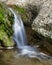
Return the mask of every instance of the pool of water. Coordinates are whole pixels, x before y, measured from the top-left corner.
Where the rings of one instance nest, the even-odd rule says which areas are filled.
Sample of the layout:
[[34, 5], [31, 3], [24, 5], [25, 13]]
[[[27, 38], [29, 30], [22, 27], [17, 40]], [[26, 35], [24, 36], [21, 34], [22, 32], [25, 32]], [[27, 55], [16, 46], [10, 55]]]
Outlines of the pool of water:
[[18, 54], [17, 50], [0, 50], [0, 65], [52, 65], [52, 62], [50, 61], [41, 61], [35, 58], [29, 58], [24, 56], [20, 56], [16, 55]]
[[[41, 60], [41, 61], [35, 58], [29, 58], [25, 56], [18, 56], [18, 50], [14, 49], [12, 50], [0, 50], [0, 65], [52, 65], [52, 60], [50, 61], [46, 61], [44, 60], [45, 61]], [[40, 43], [38, 44], [45, 43], [47, 42], [44, 42], [40, 39], [35, 36], [35, 38], [33, 38], [32, 34], [33, 36], [31, 28], [27, 27], [29, 28], [26, 28], [27, 39], [29, 44], [34, 46], [34, 44], [35, 46], [37, 42], [37, 44]], [[44, 48], [43, 49], [41, 48], [40, 50], [45, 53], [48, 54], [50, 53]]]

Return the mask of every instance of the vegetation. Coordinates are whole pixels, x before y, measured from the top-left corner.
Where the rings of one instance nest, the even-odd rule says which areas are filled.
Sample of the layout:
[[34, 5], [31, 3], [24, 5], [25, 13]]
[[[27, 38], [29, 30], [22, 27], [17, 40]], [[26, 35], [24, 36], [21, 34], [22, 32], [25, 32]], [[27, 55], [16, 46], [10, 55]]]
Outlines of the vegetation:
[[14, 19], [13, 21], [14, 17], [12, 13], [11, 14], [11, 10], [10, 12], [9, 10], [5, 4], [0, 2], [0, 40], [1, 46], [3, 44], [5, 46], [12, 46], [13, 44], [13, 42], [11, 38], [12, 38], [13, 30], [12, 29], [12, 25], [14, 21]]
[[20, 7], [17, 5], [11, 5], [13, 6], [9, 6], [11, 7], [19, 13], [25, 25], [26, 24], [29, 22], [29, 14], [26, 9], [27, 8]]

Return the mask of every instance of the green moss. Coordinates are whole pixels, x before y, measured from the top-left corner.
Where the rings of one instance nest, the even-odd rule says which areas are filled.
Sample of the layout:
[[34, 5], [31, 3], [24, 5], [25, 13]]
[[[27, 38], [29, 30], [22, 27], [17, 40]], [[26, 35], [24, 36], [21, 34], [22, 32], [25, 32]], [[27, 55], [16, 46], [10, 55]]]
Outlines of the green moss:
[[[0, 2], [0, 40], [2, 40], [5, 47], [6, 46], [13, 46], [14, 43], [13, 42], [11, 38], [13, 34], [13, 32], [12, 25], [14, 21], [14, 17], [12, 13], [5, 4]], [[1, 43], [1, 42], [0, 41], [0, 43]]]
[[24, 23], [26, 23], [28, 19], [28, 14], [25, 8], [20, 7], [17, 5], [18, 6], [14, 5], [11, 5], [13, 6], [9, 6], [11, 7], [15, 10], [20, 14], [22, 19]]
[[12, 7], [20, 13], [25, 13], [26, 12], [24, 8], [14, 5]]

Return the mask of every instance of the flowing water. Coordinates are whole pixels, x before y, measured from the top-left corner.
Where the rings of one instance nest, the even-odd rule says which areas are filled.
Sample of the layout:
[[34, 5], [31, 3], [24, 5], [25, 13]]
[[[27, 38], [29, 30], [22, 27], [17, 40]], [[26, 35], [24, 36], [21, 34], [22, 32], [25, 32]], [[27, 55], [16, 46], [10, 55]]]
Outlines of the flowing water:
[[20, 51], [20, 53], [18, 55], [26, 56], [34, 58], [38, 58], [39, 60], [44, 59], [44, 60], [48, 59], [52, 58], [51, 57], [41, 52], [38, 52], [40, 51], [36, 48], [38, 47], [33, 47], [28, 45], [27, 42], [27, 40], [25, 30], [23, 24], [23, 23], [20, 16], [15, 13], [17, 12], [15, 12], [10, 8], [9, 7], [10, 11], [14, 14], [14, 23], [13, 27], [14, 31], [14, 37], [13, 37], [17, 45], [17, 47]]
[[30, 58], [23, 56], [18, 57], [16, 56], [15, 58], [16, 53], [17, 55], [17, 50], [0, 50], [0, 65], [52, 65], [52, 62], [44, 61], [39, 61], [38, 59], [34, 58]]

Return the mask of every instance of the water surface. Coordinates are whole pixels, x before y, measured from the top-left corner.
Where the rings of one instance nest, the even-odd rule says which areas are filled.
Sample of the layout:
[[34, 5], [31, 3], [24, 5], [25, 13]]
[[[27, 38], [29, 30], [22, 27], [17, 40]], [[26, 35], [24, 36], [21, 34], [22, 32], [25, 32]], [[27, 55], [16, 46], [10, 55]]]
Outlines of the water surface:
[[37, 60], [39, 59], [33, 58], [29, 58], [24, 56], [22, 57], [23, 56], [18, 57], [17, 54], [17, 50], [0, 50], [0, 65], [52, 65], [52, 62], [48, 62], [44, 61], [45, 62], [42, 61]]

